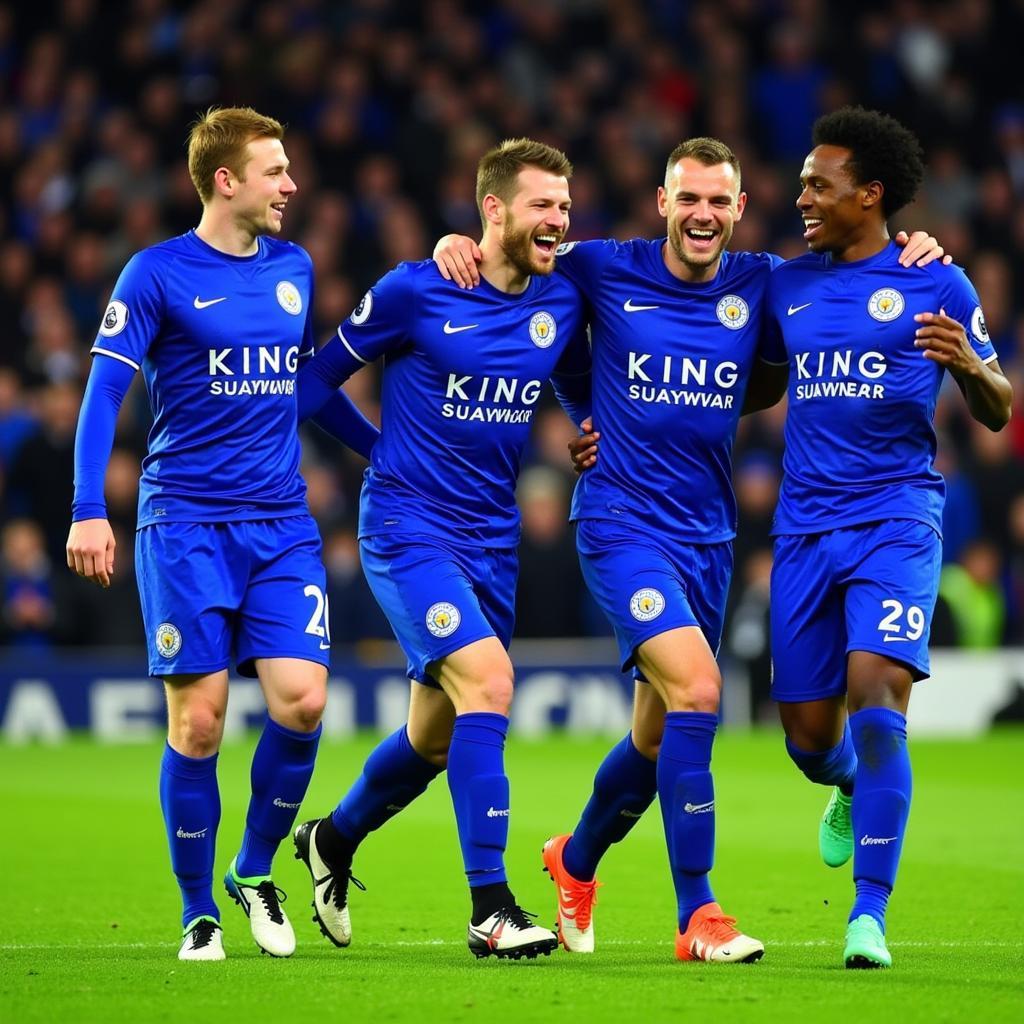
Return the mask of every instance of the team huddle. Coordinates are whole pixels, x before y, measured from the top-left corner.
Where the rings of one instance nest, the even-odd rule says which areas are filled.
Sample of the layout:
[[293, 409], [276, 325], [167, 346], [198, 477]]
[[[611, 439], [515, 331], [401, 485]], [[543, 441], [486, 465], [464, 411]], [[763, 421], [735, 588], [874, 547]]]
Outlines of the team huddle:
[[[716, 659], [733, 562], [732, 447], [740, 417], [789, 397], [771, 589], [773, 684], [791, 760], [830, 793], [819, 831], [821, 858], [835, 868], [853, 860], [854, 896], [842, 955], [847, 968], [890, 967], [884, 924], [910, 809], [911, 781], [905, 718], [913, 681], [928, 677], [928, 629], [937, 594], [944, 482], [934, 468], [933, 408], [947, 369], [976, 420], [999, 431], [1012, 404], [973, 285], [926, 236], [890, 240], [886, 221], [912, 200], [924, 174], [919, 143], [894, 119], [851, 107], [818, 120], [797, 203], [809, 252], [798, 259], [725, 251], [746, 204], [737, 157], [718, 139], [688, 139], [671, 152], [656, 199], [668, 231], [660, 240], [569, 242], [571, 163], [556, 148], [526, 139], [506, 141], [481, 158], [476, 182], [482, 239], [443, 238], [432, 261], [401, 264], [374, 285], [328, 343], [314, 355], [311, 260], [300, 247], [276, 239], [293, 183], [278, 121], [234, 107], [202, 116], [189, 135], [189, 168], [204, 209], [197, 229], [136, 254], [122, 271], [100, 328], [77, 433], [69, 567], [107, 586], [116, 555], [102, 492], [118, 408], [140, 368], [156, 415], [141, 479], [136, 564], [152, 675], [164, 679], [169, 723], [159, 785], [172, 865], [183, 900], [180, 960], [221, 960], [225, 955], [212, 882], [220, 807], [216, 772], [231, 666], [260, 680], [269, 713], [252, 762], [252, 793], [241, 846], [223, 880], [264, 952], [289, 957], [296, 940], [270, 872], [275, 851], [289, 834], [312, 879], [314, 913], [326, 938], [341, 948], [353, 940], [348, 896], [358, 845], [446, 772], [471, 899], [468, 947], [479, 958], [594, 952], [598, 863], [658, 798], [677, 905], [675, 951], [681, 961], [754, 962], [766, 946], [740, 929], [712, 891], [716, 804], [711, 766], [722, 682]], [[579, 477], [571, 511], [585, 583], [613, 626], [623, 667], [635, 676], [632, 728], [602, 761], [575, 829], [549, 838], [542, 855], [557, 892], [557, 929], [539, 927], [516, 901], [504, 865], [511, 807], [503, 757], [515, 676], [510, 659], [519, 525], [514, 491], [534, 409], [546, 380], [581, 433], [570, 449]], [[294, 827], [314, 766], [325, 696], [331, 632], [319, 538], [306, 506], [296, 425], [309, 418], [369, 461], [360, 502], [359, 544], [365, 574], [409, 663], [408, 723], [379, 744], [333, 812]], [[378, 433], [338, 388], [351, 374], [382, 357], [382, 428]]]

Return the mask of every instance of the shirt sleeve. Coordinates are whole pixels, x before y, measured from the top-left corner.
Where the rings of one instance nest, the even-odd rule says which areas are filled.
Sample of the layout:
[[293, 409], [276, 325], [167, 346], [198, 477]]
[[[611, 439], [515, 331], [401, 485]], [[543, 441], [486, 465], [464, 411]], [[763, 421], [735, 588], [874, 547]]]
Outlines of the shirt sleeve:
[[74, 452], [74, 497], [72, 507], [72, 521], [107, 517], [104, 492], [105, 476], [114, 440], [117, 416], [124, 397], [134, 377], [135, 371], [126, 361], [104, 356], [94, 359], [87, 383], [79, 416]]
[[617, 252], [620, 243], [610, 240], [591, 240], [591, 241], [563, 243], [556, 250], [556, 270], [562, 273], [588, 298], [593, 294], [594, 288], [607, 265]]
[[[939, 291], [941, 307], [947, 315], [956, 320], [962, 325], [972, 346], [982, 361], [988, 363], [997, 359], [997, 354], [989, 336], [980, 300], [974, 287], [961, 268], [954, 265], [941, 268], [939, 279]], [[938, 314], [939, 309], [930, 311]]]
[[119, 276], [104, 314], [91, 352], [104, 355], [138, 370], [151, 344], [159, 333], [165, 304], [162, 278], [158, 258], [152, 250], [143, 250], [130, 259]]
[[344, 391], [336, 390], [321, 408], [312, 418], [313, 422], [325, 432], [369, 461], [373, 446], [380, 435], [380, 430], [363, 415]]
[[589, 328], [582, 328], [564, 350], [552, 375], [551, 382], [556, 396], [563, 409], [578, 428], [586, 418], [591, 417], [592, 363]]

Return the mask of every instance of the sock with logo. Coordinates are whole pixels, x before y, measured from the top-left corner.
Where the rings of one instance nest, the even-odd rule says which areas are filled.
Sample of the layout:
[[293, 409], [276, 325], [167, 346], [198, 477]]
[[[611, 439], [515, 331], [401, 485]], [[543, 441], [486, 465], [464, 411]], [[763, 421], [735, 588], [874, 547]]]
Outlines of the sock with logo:
[[[432, 764], [415, 751], [408, 738], [407, 726], [403, 726], [379, 744], [366, 759], [362, 773], [330, 816], [331, 829], [320, 826], [317, 831], [317, 849], [328, 864], [335, 865], [332, 857], [347, 853], [349, 862], [355, 849], [370, 832], [377, 829], [425, 791], [430, 783], [443, 769]], [[337, 843], [331, 843], [333, 832], [346, 842], [348, 848], [344, 849]], [[321, 845], [321, 831], [324, 841]]]
[[714, 793], [710, 764], [718, 716], [710, 713], [677, 711], [666, 713], [665, 728], [657, 762], [657, 784], [678, 908], [679, 929], [685, 930], [693, 911], [714, 900], [708, 877], [713, 861], [715, 832]]
[[810, 752], [802, 750], [786, 739], [786, 749], [794, 763], [810, 781], [824, 785], [837, 786], [847, 796], [852, 795], [857, 768], [857, 758], [851, 734], [849, 721], [847, 721], [842, 738], [836, 746], [827, 750]]
[[471, 887], [507, 882], [504, 859], [509, 827], [509, 782], [504, 770], [504, 746], [508, 728], [508, 717], [496, 713], [472, 712], [456, 716], [448, 757], [447, 772], [466, 873]]
[[216, 775], [217, 754], [202, 758], [190, 758], [175, 751], [168, 742], [165, 747], [160, 770], [160, 801], [169, 843], [172, 868], [182, 894], [183, 906], [182, 925], [186, 926], [202, 915], [218, 920], [220, 916], [212, 894], [212, 887], [216, 834], [220, 818], [220, 801]]
[[611, 845], [622, 840], [634, 826], [657, 794], [657, 763], [645, 757], [637, 750], [629, 733], [606, 756], [595, 775], [593, 792], [571, 837], [563, 849], [563, 864], [570, 875], [581, 882], [594, 879], [599, 861]]
[[851, 811], [855, 842], [853, 865], [856, 895], [850, 919], [868, 913], [877, 920], [884, 931], [887, 901], [894, 885], [909, 813], [912, 790], [912, 774], [907, 742], [906, 718], [899, 712], [888, 708], [870, 707], [850, 715], [849, 722], [858, 761]]
[[311, 778], [321, 731], [320, 724], [313, 732], [305, 733], [290, 729], [268, 718], [254, 755], [251, 768], [251, 796], [241, 848], [235, 864], [236, 873], [241, 878], [269, 877], [273, 858], [281, 841], [290, 833]]

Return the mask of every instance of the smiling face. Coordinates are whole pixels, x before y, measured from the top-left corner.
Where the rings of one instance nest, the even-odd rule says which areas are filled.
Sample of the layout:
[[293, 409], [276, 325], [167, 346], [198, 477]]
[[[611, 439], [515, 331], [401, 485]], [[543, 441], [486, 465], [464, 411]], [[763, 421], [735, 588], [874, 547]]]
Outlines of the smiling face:
[[879, 224], [884, 228], [884, 214], [881, 207], [882, 187], [878, 181], [859, 185], [854, 181], [849, 168], [850, 151], [846, 148], [821, 144], [807, 155], [801, 176], [801, 190], [796, 203], [804, 223], [804, 238], [813, 252], [829, 252], [855, 259], [867, 237], [876, 233]]
[[518, 173], [516, 193], [507, 204], [503, 204], [500, 240], [500, 245], [506, 259], [521, 275], [550, 274], [555, 268], [555, 250], [567, 234], [569, 226], [569, 211], [571, 203], [567, 178], [535, 167], [526, 167]]
[[740, 191], [740, 180], [736, 169], [728, 163], [706, 165], [691, 157], [683, 157], [669, 168], [664, 186], [658, 189], [658, 210], [667, 220], [668, 246], [665, 256], [669, 271], [683, 280], [708, 280], [716, 274], [722, 253], [732, 236], [734, 225], [742, 216], [747, 196]]
[[239, 177], [233, 179], [234, 192], [231, 198], [233, 218], [237, 224], [253, 236], [264, 234], [278, 234], [281, 229], [284, 209], [289, 199], [298, 189], [288, 172], [289, 162], [280, 139], [265, 137], [252, 140], [247, 145], [248, 158]]

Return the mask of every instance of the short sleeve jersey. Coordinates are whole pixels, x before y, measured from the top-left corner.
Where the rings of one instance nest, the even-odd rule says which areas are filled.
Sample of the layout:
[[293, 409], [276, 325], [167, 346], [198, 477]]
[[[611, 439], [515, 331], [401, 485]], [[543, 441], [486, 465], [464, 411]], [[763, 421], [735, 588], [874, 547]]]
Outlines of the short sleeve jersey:
[[91, 352], [118, 360], [142, 371], [154, 415], [140, 486], [138, 526], [164, 521], [225, 521], [289, 516], [306, 513], [305, 486], [299, 471], [295, 377], [300, 354], [312, 352], [312, 264], [306, 251], [291, 243], [260, 236], [256, 255], [241, 258], [214, 250], [192, 231], [137, 253], [120, 274]]
[[940, 531], [945, 490], [942, 476], [933, 468], [936, 440], [932, 421], [944, 369], [915, 348], [916, 314], [942, 310], [965, 326], [969, 341], [984, 362], [995, 359], [976, 291], [960, 268], [935, 262], [923, 268], [900, 266], [897, 246], [891, 242], [876, 256], [850, 263], [835, 263], [829, 255], [807, 254], [784, 264], [773, 273], [770, 289], [771, 328], [783, 339], [790, 365], [783, 482], [774, 527], [775, 534], [803, 534], [891, 518], [918, 520]]
[[582, 299], [574, 286], [563, 278], [533, 276], [523, 294], [506, 294], [483, 280], [477, 288], [465, 291], [442, 278], [432, 261], [401, 264], [380, 280], [365, 296], [338, 333], [354, 358], [367, 363], [383, 356], [382, 435], [374, 447], [361, 498], [360, 535], [429, 532], [484, 546], [513, 547], [519, 542], [519, 515], [514, 496], [517, 476], [542, 387], [557, 368], [565, 368], [572, 352], [577, 360], [586, 357]]
[[732, 449], [748, 379], [757, 360], [785, 363], [784, 350], [768, 345], [762, 335], [762, 316], [769, 275], [778, 258], [765, 254], [724, 252], [714, 280], [696, 285], [680, 281], [665, 266], [662, 250], [666, 239], [570, 243], [562, 248], [558, 268], [586, 295], [590, 308], [593, 367], [593, 422], [601, 437], [598, 462], [580, 477], [573, 500], [572, 518], [617, 520], [632, 523], [651, 532], [692, 543], [719, 543], [735, 536], [736, 504], [732, 486]]

